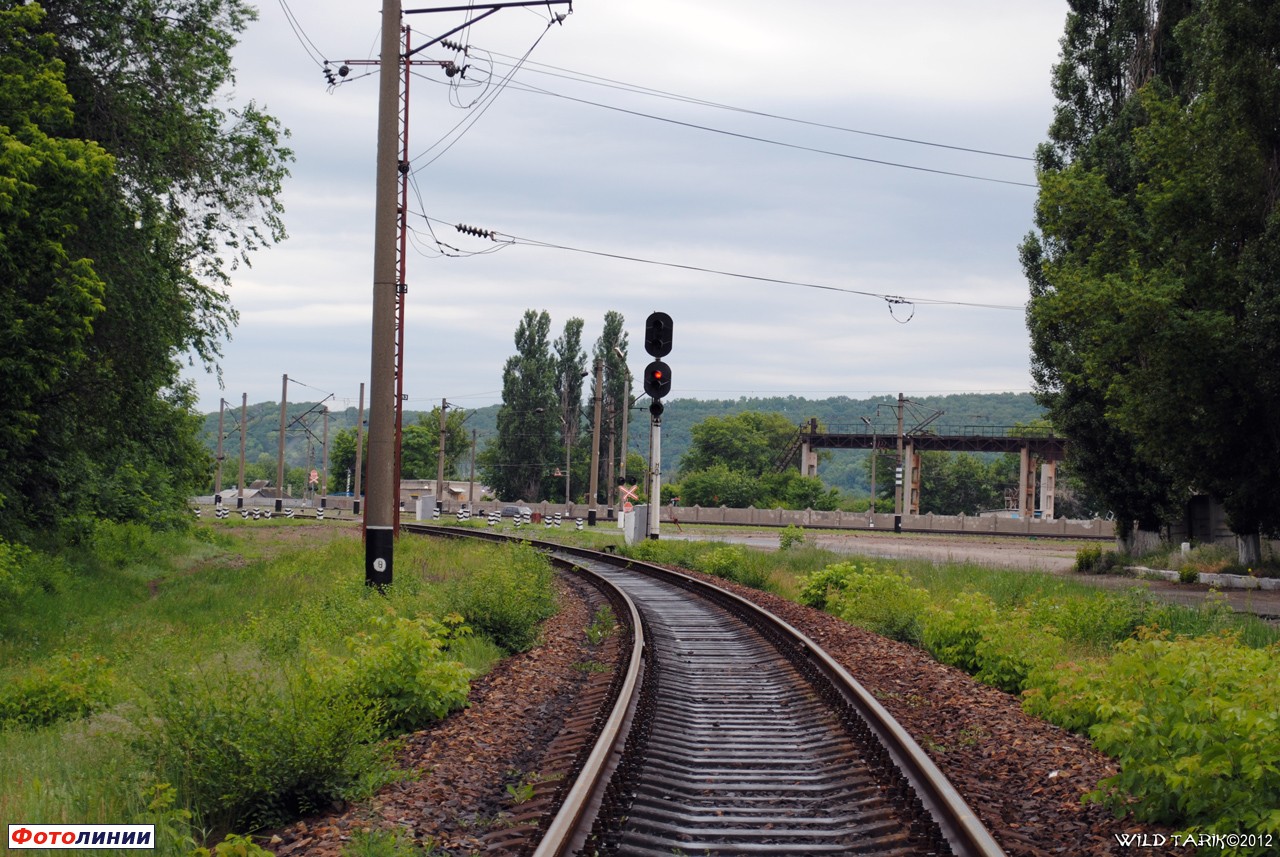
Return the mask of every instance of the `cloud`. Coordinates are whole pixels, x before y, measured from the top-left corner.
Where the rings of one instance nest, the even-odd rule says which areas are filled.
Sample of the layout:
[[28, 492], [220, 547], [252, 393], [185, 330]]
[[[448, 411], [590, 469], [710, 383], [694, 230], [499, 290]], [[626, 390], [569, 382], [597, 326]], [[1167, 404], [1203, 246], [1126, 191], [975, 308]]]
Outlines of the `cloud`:
[[[414, 400], [465, 399], [476, 405], [499, 401], [502, 364], [513, 351], [512, 334], [526, 308], [547, 309], [557, 336], [569, 317], [582, 317], [589, 349], [610, 309], [624, 313], [632, 342], [632, 371], [642, 369], [641, 328], [646, 314], [660, 308], [675, 318], [674, 397], [1029, 389], [1027, 339], [1021, 311], [942, 305], [891, 305], [876, 297], [767, 283], [577, 252], [589, 251], [925, 300], [1018, 306], [1027, 298], [1015, 248], [1031, 225], [1034, 190], [780, 147], [754, 137], [896, 164], [1033, 183], [1031, 163], [821, 128], [624, 91], [619, 81], [845, 128], [1029, 156], [1051, 119], [1050, 71], [1067, 4], [1011, 2], [879, 4], [817, 1], [786, 9], [754, 0], [580, 4], [562, 26], [546, 27], [545, 10], [505, 10], [462, 33], [473, 47], [466, 79], [449, 79], [424, 64], [411, 80], [410, 152], [458, 137], [446, 153], [414, 158], [407, 278], [406, 387]], [[196, 370], [201, 406], [212, 411], [222, 395], [274, 401], [284, 372], [351, 399], [370, 373], [375, 79], [362, 64], [332, 94], [276, 6], [267, 3], [238, 50], [237, 98], [257, 98], [290, 128], [297, 161], [284, 195], [290, 238], [237, 274], [231, 294], [242, 318], [222, 362], [226, 391]], [[292, 7], [308, 37], [334, 65], [377, 51], [378, 3], [321, 0]], [[516, 84], [716, 129], [722, 134], [513, 88], [501, 93], [482, 114], [459, 107], [486, 92], [485, 68], [497, 79], [541, 36]], [[496, 243], [457, 233], [458, 222], [576, 250]], [[407, 16], [418, 38], [462, 23], [444, 15]], [[567, 79], [564, 68], [613, 81], [600, 87]], [[421, 57], [454, 57], [437, 46]]]

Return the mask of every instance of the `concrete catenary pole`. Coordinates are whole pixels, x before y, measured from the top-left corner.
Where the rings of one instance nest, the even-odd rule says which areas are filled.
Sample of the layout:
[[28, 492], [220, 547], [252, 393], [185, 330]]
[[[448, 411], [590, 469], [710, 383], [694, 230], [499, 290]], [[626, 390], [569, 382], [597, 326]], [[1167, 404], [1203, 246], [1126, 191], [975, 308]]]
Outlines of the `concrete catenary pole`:
[[442, 504], [444, 497], [445, 458], [447, 425], [446, 411], [449, 405], [446, 399], [442, 398], [441, 403], [439, 425], [439, 439], [437, 469], [436, 492], [435, 492], [437, 507], [442, 509]]
[[222, 470], [224, 458], [224, 425], [226, 400], [220, 397], [220, 407], [217, 432], [218, 436], [216, 458], [216, 469], [214, 493], [219, 503], [222, 487]]
[[277, 478], [275, 511], [279, 512], [283, 510], [286, 429], [287, 407], [287, 395], [288, 375], [283, 374], [279, 429]]
[[357, 431], [355, 457], [355, 483], [353, 499], [353, 514], [357, 515], [361, 514], [362, 504], [362, 480], [363, 458], [365, 386], [362, 382], [359, 388], [359, 403], [356, 427]]
[[240, 453], [237, 498], [237, 508], [243, 508], [245, 476], [246, 443], [247, 429], [247, 392], [242, 394], [242, 403], [240, 423]]
[[393, 583], [393, 549], [399, 515], [395, 505], [395, 456], [396, 383], [395, 358], [397, 310], [398, 166], [397, 162], [401, 13], [401, 0], [383, 0], [381, 31], [376, 168], [369, 431], [369, 453], [365, 517], [365, 578], [368, 585], [380, 587]]
[[588, 525], [596, 526], [597, 514], [598, 480], [602, 401], [603, 361], [597, 358], [595, 365], [594, 414], [593, 419], [592, 452], [590, 473], [589, 490]]

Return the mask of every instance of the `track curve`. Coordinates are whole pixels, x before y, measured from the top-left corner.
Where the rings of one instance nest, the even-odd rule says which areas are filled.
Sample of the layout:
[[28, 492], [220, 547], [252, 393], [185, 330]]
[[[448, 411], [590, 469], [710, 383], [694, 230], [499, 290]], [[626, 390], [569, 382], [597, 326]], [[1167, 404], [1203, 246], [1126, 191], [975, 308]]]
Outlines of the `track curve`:
[[[560, 563], [568, 563], [623, 592], [634, 605], [643, 630], [636, 634], [639, 673], [633, 698], [619, 697], [593, 756], [609, 756], [590, 786], [575, 787], [547, 829], [561, 825], [563, 833], [545, 837], [536, 854], [707, 855], [771, 854], [1002, 855], [999, 846], [911, 738], [852, 677], [798, 631], [749, 602], [678, 572], [605, 554], [546, 543], [535, 543]], [[424, 526], [432, 535], [493, 535]]]

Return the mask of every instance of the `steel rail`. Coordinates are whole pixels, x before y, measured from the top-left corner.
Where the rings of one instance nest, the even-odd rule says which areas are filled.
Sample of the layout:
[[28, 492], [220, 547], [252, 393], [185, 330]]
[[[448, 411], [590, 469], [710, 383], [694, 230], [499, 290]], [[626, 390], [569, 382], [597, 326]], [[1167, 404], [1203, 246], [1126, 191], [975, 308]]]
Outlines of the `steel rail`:
[[[471, 536], [490, 541], [520, 540], [555, 555], [585, 559], [637, 571], [672, 583], [716, 603], [765, 632], [784, 655], [783, 646], [791, 648], [794, 654], [810, 661], [883, 745], [896, 768], [911, 786], [957, 857], [1005, 857], [1002, 849], [961, 796], [914, 739], [854, 677], [812, 639], [775, 614], [734, 593], [687, 574], [650, 563], [620, 557], [615, 554], [537, 540], [435, 526], [415, 526], [411, 531], [440, 536]], [[603, 768], [597, 770], [594, 786], [570, 789], [579, 803], [571, 807], [567, 799], [557, 816], [572, 817], [582, 822], [588, 802], [600, 802], [595, 793], [604, 788]], [[618, 735], [612, 735], [608, 751], [597, 749], [604, 760], [617, 755]], [[549, 847], [561, 848], [585, 834], [565, 834]], [[568, 851], [540, 850], [537, 855], [560, 855]], [[638, 648], [633, 655], [633, 666], [640, 660]]]

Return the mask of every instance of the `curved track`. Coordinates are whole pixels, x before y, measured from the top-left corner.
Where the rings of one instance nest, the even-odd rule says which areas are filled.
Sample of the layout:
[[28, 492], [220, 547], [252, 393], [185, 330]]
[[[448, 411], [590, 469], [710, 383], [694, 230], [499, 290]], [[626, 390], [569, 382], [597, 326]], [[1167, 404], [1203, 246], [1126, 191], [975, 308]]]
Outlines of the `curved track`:
[[[541, 826], [545, 834], [535, 854], [710, 855], [768, 854], [1001, 855], [998, 845], [911, 738], [857, 682], [800, 632], [755, 605], [684, 574], [604, 554], [541, 542], [553, 558], [622, 592], [627, 611], [639, 622], [627, 671], [614, 682], [619, 692], [596, 719], [600, 726], [598, 741], [564, 793], [557, 812]], [[413, 532], [502, 538], [488, 533], [413, 526]]]

